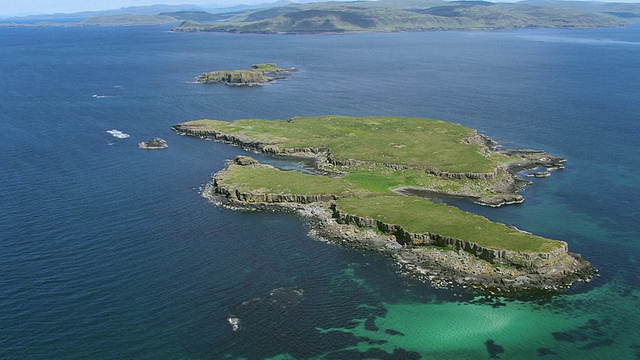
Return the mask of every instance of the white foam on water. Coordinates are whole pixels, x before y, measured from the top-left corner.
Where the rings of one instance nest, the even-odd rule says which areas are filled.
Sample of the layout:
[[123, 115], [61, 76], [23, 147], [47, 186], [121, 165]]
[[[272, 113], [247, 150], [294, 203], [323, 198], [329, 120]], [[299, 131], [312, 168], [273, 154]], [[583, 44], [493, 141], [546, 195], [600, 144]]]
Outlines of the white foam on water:
[[240, 326], [240, 319], [236, 317], [232, 316], [230, 316], [227, 320], [231, 326], [233, 331], [235, 332], [239, 330]]
[[106, 131], [106, 132], [117, 138], [123, 139], [125, 138], [129, 138], [130, 136], [130, 135], [118, 130], [114, 129]]

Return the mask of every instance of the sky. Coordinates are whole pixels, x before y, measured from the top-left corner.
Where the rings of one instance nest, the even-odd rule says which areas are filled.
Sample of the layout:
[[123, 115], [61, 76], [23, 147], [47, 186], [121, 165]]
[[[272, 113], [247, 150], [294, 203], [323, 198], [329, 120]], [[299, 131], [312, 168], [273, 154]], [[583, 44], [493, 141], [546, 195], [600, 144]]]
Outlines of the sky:
[[[108, 10], [131, 6], [141, 6], [158, 4], [179, 5], [183, 4], [204, 5], [221, 6], [275, 2], [275, 0], [0, 0], [0, 16], [16, 16], [36, 14], [71, 13], [75, 12], [101, 10]], [[619, 2], [640, 2], [640, 0], [609, 0]]]
[[37, 14], [69, 13], [85, 11], [106, 10], [118, 9], [123, 7], [134, 6], [142, 6], [159, 4], [178, 5], [186, 4], [199, 5], [224, 5], [253, 4], [273, 1], [269, 0], [0, 0], [0, 16], [13, 16]]

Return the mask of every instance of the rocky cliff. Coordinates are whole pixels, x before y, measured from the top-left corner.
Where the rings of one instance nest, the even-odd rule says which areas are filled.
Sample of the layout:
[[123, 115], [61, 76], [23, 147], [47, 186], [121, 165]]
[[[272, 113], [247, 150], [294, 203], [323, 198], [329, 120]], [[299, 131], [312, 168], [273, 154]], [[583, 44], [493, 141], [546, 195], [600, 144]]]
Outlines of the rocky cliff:
[[[389, 224], [379, 220], [357, 216], [342, 211], [335, 201], [341, 196], [329, 194], [282, 194], [268, 193], [263, 190], [243, 191], [231, 186], [222, 184], [218, 179], [223, 178], [228, 168], [214, 176], [202, 194], [217, 204], [237, 209], [256, 210], [277, 210], [297, 212], [309, 220], [315, 234], [329, 240], [351, 246], [383, 252], [391, 256], [405, 269], [413, 274], [427, 279], [437, 286], [447, 286], [454, 284], [482, 291], [490, 291], [505, 294], [544, 290], [559, 290], [578, 281], [588, 281], [594, 273], [591, 265], [577, 254], [569, 253], [567, 243], [548, 252], [519, 252], [484, 247], [476, 243], [435, 233], [410, 233], [397, 224]], [[230, 166], [264, 166], [247, 157], [237, 157]]]
[[[419, 170], [435, 176], [441, 179], [456, 180], [480, 180], [490, 187], [492, 194], [485, 194], [468, 190], [461, 191], [449, 190], [440, 190], [443, 194], [457, 196], [461, 196], [472, 199], [479, 204], [494, 207], [510, 204], [522, 203], [525, 198], [516, 192], [531, 183], [516, 176], [519, 171], [543, 167], [551, 170], [563, 168], [562, 164], [565, 159], [536, 150], [529, 150], [507, 149], [493, 150], [495, 143], [485, 135], [477, 135], [464, 141], [471, 143], [476, 143], [481, 146], [480, 150], [488, 154], [492, 152], [516, 158], [519, 160], [497, 168], [493, 172], [481, 173], [459, 172], [446, 172], [433, 169], [427, 169], [409, 165], [388, 163], [383, 162], [378, 164], [355, 159], [336, 159], [328, 147], [298, 148], [283, 148], [275, 144], [241, 135], [228, 134], [223, 132], [210, 129], [204, 129], [185, 123], [171, 126], [179, 134], [214, 140], [230, 144], [247, 150], [258, 151], [271, 156], [298, 157], [310, 158], [316, 160], [316, 168], [319, 172], [334, 173], [340, 173], [339, 167], [351, 167], [365, 164], [380, 165], [396, 170]], [[398, 192], [415, 195], [420, 192], [423, 188], [399, 187]]]

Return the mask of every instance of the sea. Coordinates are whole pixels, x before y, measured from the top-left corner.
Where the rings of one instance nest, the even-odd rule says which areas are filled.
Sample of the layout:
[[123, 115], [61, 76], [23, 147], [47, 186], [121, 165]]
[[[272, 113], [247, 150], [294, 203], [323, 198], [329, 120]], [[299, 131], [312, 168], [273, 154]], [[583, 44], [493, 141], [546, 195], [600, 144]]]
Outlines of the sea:
[[[133, 27], [0, 27], [0, 359], [640, 359], [640, 25], [620, 28], [421, 32], [338, 35], [264, 35], [209, 33], [172, 33], [169, 26]], [[340, 246], [309, 236], [309, 226], [293, 213], [241, 212], [215, 206], [200, 195], [204, 184], [232, 158], [248, 152], [220, 143], [176, 135], [170, 128], [175, 123], [205, 118], [229, 121], [242, 118], [279, 119], [330, 114], [356, 116], [413, 116], [453, 121], [476, 129], [505, 147], [539, 149], [567, 158], [566, 167], [524, 189], [525, 203], [493, 209], [458, 200], [453, 205], [542, 236], [564, 240], [598, 269], [598, 277], [560, 293], [511, 298], [473, 294], [462, 288], [438, 289], [406, 273], [387, 256]], [[287, 79], [257, 88], [196, 84], [193, 79], [207, 70], [244, 68], [267, 62], [301, 69]], [[307, 163], [248, 154], [262, 161], [288, 170], [305, 170]], [[137, 142], [163, 137], [170, 147], [165, 150], [140, 150]]]

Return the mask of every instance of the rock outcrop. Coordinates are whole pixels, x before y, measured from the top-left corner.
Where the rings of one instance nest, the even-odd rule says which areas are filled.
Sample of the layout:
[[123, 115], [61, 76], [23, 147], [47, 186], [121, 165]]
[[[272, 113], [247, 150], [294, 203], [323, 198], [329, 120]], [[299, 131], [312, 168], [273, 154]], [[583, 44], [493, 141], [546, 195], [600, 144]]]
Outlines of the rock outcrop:
[[276, 74], [287, 74], [294, 71], [298, 71], [295, 69], [286, 69], [280, 68], [275, 64], [255, 64], [250, 69], [242, 70], [218, 70], [207, 72], [196, 78], [197, 83], [212, 84], [223, 83], [230, 86], [254, 86], [263, 85], [272, 81], [285, 78], [281, 76], [279, 77], [273, 76]]
[[142, 149], [149, 150], [159, 150], [168, 148], [168, 144], [167, 144], [166, 140], [165, 140], [161, 138], [155, 138], [149, 141], [143, 141], [139, 143], [139, 147]]

